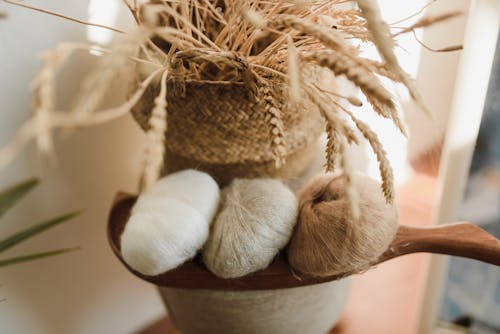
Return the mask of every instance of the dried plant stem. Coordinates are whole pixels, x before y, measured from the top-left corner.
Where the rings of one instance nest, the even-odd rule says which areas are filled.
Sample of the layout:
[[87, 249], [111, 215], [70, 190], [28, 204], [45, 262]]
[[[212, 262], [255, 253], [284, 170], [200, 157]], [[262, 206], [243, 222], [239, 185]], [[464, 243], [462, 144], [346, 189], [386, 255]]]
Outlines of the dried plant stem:
[[271, 148], [273, 155], [275, 163], [276, 168], [280, 168], [285, 162], [285, 142], [284, 129], [282, 117], [282, 111], [275, 106], [275, 100], [271, 93], [271, 89], [266, 83], [261, 90], [264, 101], [266, 114], [269, 121], [270, 126]]
[[404, 136], [407, 137], [407, 132], [402, 120], [401, 119], [396, 108], [391, 108], [387, 106], [382, 104], [376, 99], [371, 95], [365, 92], [364, 94], [366, 97], [368, 102], [371, 106], [374, 112], [383, 117], [392, 120], [393, 123]]
[[[60, 44], [56, 47], [57, 50], [64, 49], [70, 49], [76, 51], [76, 50], [91, 52], [89, 51], [94, 51], [97, 53], [91, 53], [92, 56], [102, 57], [101, 53], [102, 54], [111, 55], [114, 51], [107, 48], [105, 48], [99, 45], [81, 43], [69, 42], [65, 42]], [[158, 68], [164, 67], [160, 63], [144, 59], [134, 56], [127, 56], [127, 60], [137, 63], [146, 64]]]
[[[130, 110], [139, 100], [155, 77], [163, 69], [159, 69], [150, 74], [139, 86], [130, 99], [118, 107], [109, 109], [103, 110], [92, 115], [91, 117], [84, 119], [77, 117], [72, 113], [64, 112], [51, 112], [48, 124], [49, 129], [62, 128], [78, 127], [96, 125], [108, 122], [123, 116], [127, 114]], [[20, 150], [33, 138], [37, 135], [37, 126], [35, 117], [24, 123], [11, 140], [0, 151], [0, 169], [9, 164]]]
[[377, 77], [371, 72], [367, 71], [362, 67], [356, 66], [352, 59], [334, 51], [317, 51], [319, 52], [305, 53], [302, 60], [314, 62], [321, 66], [326, 67], [333, 71], [337, 76], [344, 75], [365, 93], [374, 97], [383, 104], [393, 108], [394, 104], [391, 94], [385, 89]]
[[131, 13], [136, 23], [139, 24], [140, 22], [138, 15], [138, 9], [137, 4], [135, 0], [131, 3], [127, 0], [122, 0], [122, 1], [127, 7]]
[[344, 178], [345, 178], [345, 194], [349, 204], [350, 213], [353, 219], [356, 220], [360, 218], [359, 197], [355, 186], [353, 183], [353, 171], [352, 167], [350, 163], [349, 157], [346, 151], [347, 144], [345, 138], [341, 137], [338, 140], [338, 144], [340, 156], [340, 163]]
[[327, 138], [326, 149], [325, 154], [326, 152], [325, 160], [326, 158], [325, 168], [326, 172], [330, 172], [334, 171], [337, 164], [337, 158], [340, 153], [339, 139], [338, 133], [332, 126], [330, 122], [326, 122], [326, 130]]
[[0, 170], [7, 165], [13, 160], [16, 155], [24, 146], [29, 140], [33, 138], [36, 133], [36, 120], [33, 118], [31, 118], [20, 127], [16, 132], [13, 138], [9, 141], [7, 145], [3, 147], [0, 151]]
[[336, 92], [325, 89], [320, 87], [316, 84], [313, 84], [316, 89], [324, 93], [331, 95], [335, 97], [344, 99], [352, 105], [356, 107], [360, 107], [363, 105], [362, 101], [357, 98], [356, 96], [350, 95], [346, 96]]
[[386, 199], [387, 203], [393, 203], [394, 199], [393, 171], [387, 158], [386, 153], [376, 134], [371, 130], [369, 126], [355, 117], [352, 113], [348, 112], [349, 115], [359, 130], [368, 141], [372, 149], [376, 156], [379, 163], [379, 168], [382, 180], [382, 190]]
[[[222, 51], [222, 49], [209, 38], [201, 31], [195, 26], [193, 24], [187, 17], [191, 17], [188, 15], [182, 15], [169, 6], [167, 5], [155, 5], [158, 11], [163, 11], [170, 15], [171, 17], [185, 25], [188, 29], [187, 34], [190, 35], [193, 31], [199, 39], [206, 43], [206, 45], [218, 51]], [[148, 6], [152, 8], [154, 6]]]
[[[283, 165], [287, 152], [284, 138], [289, 138], [283, 123], [284, 113], [297, 113], [301, 112], [295, 103], [305, 97], [316, 106], [325, 120], [328, 137], [326, 151], [327, 159], [326, 170], [333, 170], [340, 166], [344, 170], [352, 214], [356, 214], [356, 201], [346, 149], [348, 144], [357, 143], [363, 137], [368, 140], [377, 157], [383, 180], [384, 193], [388, 200], [392, 200], [392, 173], [383, 149], [374, 132], [365, 124], [355, 118], [336, 98], [343, 98], [356, 107], [362, 102], [353, 96], [343, 96], [320, 88], [317, 80], [325, 74], [343, 75], [361, 89], [376, 113], [391, 120], [404, 133], [404, 129], [391, 94], [383, 85], [378, 75], [403, 83], [417, 103], [423, 104], [413, 82], [401, 68], [394, 54], [394, 42], [388, 26], [382, 19], [374, 0], [358, 0], [360, 9], [344, 10], [334, 5], [348, 2], [344, 0], [318, 1], [282, 1], [260, 0], [246, 1], [178, 0], [152, 0], [148, 1], [122, 0], [138, 24], [138, 32], [126, 33], [123, 41], [109, 49], [79, 45], [74, 49], [97, 50], [108, 55], [99, 59], [97, 68], [83, 83], [77, 107], [69, 112], [56, 112], [54, 97], [54, 73], [60, 65], [58, 59], [49, 61], [36, 78], [34, 88], [35, 116], [20, 129], [13, 139], [0, 153], [0, 168], [12, 159], [14, 152], [35, 136], [42, 151], [50, 147], [51, 131], [60, 127], [75, 127], [99, 124], [124, 115], [134, 106], [152, 81], [160, 86], [149, 121], [143, 173], [143, 187], [146, 191], [160, 175], [164, 161], [168, 111], [167, 93], [183, 96], [190, 81], [245, 85], [250, 93], [248, 97], [264, 108], [264, 115], [269, 131], [269, 146], [277, 167]], [[121, 106], [101, 111], [97, 109], [113, 79], [127, 72], [129, 60], [146, 65], [140, 67], [140, 75], [150, 75], [136, 90], [131, 99]], [[349, 42], [353, 39], [374, 42], [384, 62], [375, 62], [361, 57], [358, 49]], [[9, 3], [81, 23], [123, 33], [118, 29], [88, 22], [12, 0], [3, 0]], [[396, 35], [451, 18], [454, 14], [424, 18]], [[289, 90], [285, 92], [273, 86], [277, 81], [279, 86], [288, 82]], [[321, 75], [311, 75], [316, 69]], [[282, 102], [286, 96], [291, 103]]]
[[59, 127], [84, 126], [103, 124], [123, 116], [130, 112], [130, 111], [137, 103], [143, 95], [149, 85], [160, 72], [165, 70], [164, 68], [160, 68], [151, 73], [146, 79], [141, 82], [136, 90], [130, 98], [124, 103], [118, 107], [107, 109], [93, 113], [92, 116], [86, 119], [80, 119], [71, 113], [65, 113], [59, 112], [56, 114], [59, 116], [54, 118], [54, 123]]
[[101, 58], [93, 71], [87, 76], [83, 82], [80, 94], [74, 111], [79, 117], [84, 118], [95, 112], [101, 103], [113, 81], [122, 68], [126, 68], [129, 58], [133, 56], [137, 51], [137, 45], [142, 45], [149, 37], [149, 32], [144, 30], [136, 30], [134, 34], [127, 35], [125, 38], [116, 41], [109, 56]]
[[[95, 51], [99, 53], [111, 55], [114, 51], [98, 45], [88, 45], [81, 43], [66, 43], [76, 50]], [[141, 64], [145, 64], [149, 66], [152, 66], [156, 68], [162, 68], [163, 66], [157, 61], [152, 57], [148, 57], [148, 59], [145, 59], [134, 56], [129, 55], [125, 57], [130, 61]]]
[[[173, 45], [180, 50], [186, 50], [194, 48], [206, 48], [206, 45], [187, 34], [183, 32], [173, 28], [169, 27], [162, 27], [154, 30], [153, 32], [165, 40], [169, 42]], [[156, 46], [157, 51], [163, 53], [163, 51]]]
[[434, 49], [428, 46], [423, 42], [419, 39], [414, 30], [412, 30], [413, 35], [416, 41], [423, 47], [427, 50], [431, 52], [449, 52], [458, 51], [463, 49], [463, 45], [454, 45], [438, 49]]
[[154, 101], [154, 105], [149, 122], [149, 129], [146, 134], [147, 141], [146, 139], [145, 157], [141, 189], [141, 191], [147, 192], [158, 179], [161, 173], [164, 164], [165, 148], [165, 143], [167, 127], [167, 87], [166, 83], [168, 70], [165, 70], [162, 75], [159, 94]]
[[236, 69], [240, 71], [246, 71], [248, 68], [248, 63], [244, 59], [240, 57], [234, 52], [219, 52], [203, 49], [192, 49], [185, 51], [180, 51], [176, 53], [175, 57], [179, 59], [200, 64], [204, 63], [209, 62], [216, 64], [220, 64], [227, 65]]
[[429, 111], [426, 107], [421, 96], [417, 89], [415, 84], [408, 75], [400, 66], [394, 52], [394, 42], [391, 36], [388, 25], [383, 20], [379, 9], [375, 0], [357, 0], [359, 6], [367, 22], [367, 26], [372, 35], [373, 41], [378, 51], [386, 63], [388, 68], [395, 73], [399, 80], [401, 82], [406, 86], [411, 96], [423, 111], [430, 115]]
[[423, 13], [427, 8], [439, 0], [430, 0], [429, 2], [425, 4], [416, 12], [415, 12], [408, 16], [398, 20], [390, 23], [390, 26], [393, 26], [409, 20]]
[[353, 143], [358, 144], [359, 140], [354, 132], [349, 126], [345, 120], [340, 117], [337, 110], [333, 107], [338, 105], [332, 99], [328, 99], [328, 103], [324, 98], [322, 98], [316, 93], [317, 89], [312, 85], [305, 85], [304, 89], [310, 99], [317, 105], [320, 112], [323, 117], [327, 123], [331, 126], [332, 130], [337, 131], [345, 138], [349, 144]]
[[463, 14], [461, 11], [454, 11], [438, 15], [432, 15], [426, 16], [420, 19], [412, 25], [403, 29], [397, 33], [392, 36], [395, 37], [415, 30], [416, 29], [425, 27], [440, 23], [459, 16]]
[[398, 79], [396, 75], [392, 72], [386, 68], [386, 64], [385, 63], [369, 59], [363, 58], [363, 62], [364, 62], [369, 66], [372, 71], [378, 75], [385, 77], [393, 81], [398, 81]]
[[300, 99], [300, 81], [299, 62], [298, 57], [297, 50], [290, 35], [289, 34], [287, 38], [288, 42], [288, 77], [290, 89], [290, 99], [293, 104], [297, 103]]
[[340, 32], [327, 26], [316, 24], [312, 22], [289, 15], [281, 15], [275, 22], [275, 24], [290, 27], [314, 38], [321, 42], [322, 44], [330, 49], [342, 54], [348, 58], [358, 67], [363, 68], [367, 71], [371, 70], [359, 55], [358, 57], [358, 50], [347, 42]]
[[[325, 167], [326, 171], [332, 171], [335, 169], [337, 161], [339, 161], [340, 166], [344, 173], [345, 179], [345, 194], [350, 206], [350, 213], [353, 219], [358, 219], [360, 214], [358, 195], [352, 181], [352, 169], [349, 163], [349, 158], [346, 153], [346, 149], [347, 143], [358, 143], [358, 140], [352, 131], [338, 115], [330, 110], [330, 108], [321, 101], [316, 101], [317, 104], [322, 114], [326, 121], [327, 132], [326, 163]], [[306, 91], [313, 100], [316, 95], [309, 85], [306, 89]]]
[[42, 55], [43, 61], [43, 65], [41, 69], [37, 74], [32, 83], [33, 97], [33, 106], [35, 113], [34, 117], [37, 136], [36, 135], [38, 149], [44, 153], [51, 153], [53, 148], [53, 141], [51, 136], [50, 125], [51, 115], [56, 106], [55, 87], [55, 76], [56, 72], [65, 62], [73, 50], [67, 45], [60, 45], [59, 47], [50, 52], [47, 52]]
[[333, 29], [329, 29], [328, 27], [318, 25], [290, 15], [282, 15], [273, 22], [276, 25], [290, 27], [318, 39], [322, 43], [326, 46], [332, 49], [345, 54], [352, 54], [353, 50], [353, 47], [347, 44], [345, 40], [339, 32]]
[[81, 24], [105, 29], [120, 33], [126, 33], [125, 31], [112, 27], [100, 24], [93, 23], [89, 22], [79, 19], [71, 17], [52, 11], [20, 2], [12, 0], [1, 0], [7, 3], [17, 6], [26, 8], [32, 10], [51, 15]]

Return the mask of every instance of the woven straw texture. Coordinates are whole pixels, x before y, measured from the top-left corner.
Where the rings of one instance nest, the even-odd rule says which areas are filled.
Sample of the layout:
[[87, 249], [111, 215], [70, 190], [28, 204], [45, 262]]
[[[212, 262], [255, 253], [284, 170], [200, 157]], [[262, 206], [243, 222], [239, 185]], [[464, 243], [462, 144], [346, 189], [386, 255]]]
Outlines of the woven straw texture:
[[317, 144], [313, 143], [298, 151], [290, 153], [286, 158], [286, 164], [276, 169], [274, 161], [262, 162], [249, 162], [230, 164], [215, 164], [205, 163], [195, 159], [190, 159], [168, 151], [166, 161], [168, 161], [165, 170], [165, 174], [168, 174], [189, 168], [194, 168], [208, 173], [222, 186], [228, 185], [233, 178], [246, 178], [267, 177], [278, 178], [286, 180], [292, 180], [302, 175], [309, 165], [315, 152], [314, 146]]
[[[311, 155], [306, 152], [315, 142], [324, 128], [324, 124], [319, 112], [309, 100], [305, 99], [291, 109], [288, 105], [285, 92], [288, 86], [282, 81], [276, 80], [274, 85], [266, 90], [259, 87], [255, 95], [244, 83], [227, 82], [189, 81], [184, 83], [183, 94], [179, 94], [178, 84], [169, 82], [166, 173], [186, 168], [195, 168], [207, 171], [221, 183], [226, 183], [235, 177], [277, 176], [282, 177], [293, 177], [299, 175], [308, 164]], [[149, 117], [158, 88], [153, 86], [147, 90], [143, 99], [133, 111], [134, 117], [143, 129], [147, 130]], [[278, 143], [282, 149], [281, 153], [286, 163], [280, 168], [276, 168], [274, 146]], [[278, 121], [270, 110], [280, 113]]]

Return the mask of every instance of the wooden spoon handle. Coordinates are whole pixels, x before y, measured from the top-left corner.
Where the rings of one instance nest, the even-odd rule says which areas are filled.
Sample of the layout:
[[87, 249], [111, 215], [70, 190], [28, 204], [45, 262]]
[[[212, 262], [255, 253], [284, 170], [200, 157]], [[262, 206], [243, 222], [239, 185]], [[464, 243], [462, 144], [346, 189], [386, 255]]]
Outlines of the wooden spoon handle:
[[426, 252], [457, 256], [469, 258], [500, 266], [500, 240], [495, 237], [481, 228], [468, 222], [457, 222], [459, 223], [448, 224], [431, 227], [414, 227], [402, 225], [399, 228], [395, 239], [388, 250], [381, 258], [380, 262], [409, 253]]

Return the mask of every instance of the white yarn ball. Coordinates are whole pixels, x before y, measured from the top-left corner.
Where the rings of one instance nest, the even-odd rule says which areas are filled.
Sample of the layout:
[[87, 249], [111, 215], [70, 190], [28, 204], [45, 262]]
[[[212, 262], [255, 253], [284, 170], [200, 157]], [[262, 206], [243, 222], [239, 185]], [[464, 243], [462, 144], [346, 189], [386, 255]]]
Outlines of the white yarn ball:
[[195, 256], [197, 251], [202, 247], [208, 236], [209, 224], [199, 212], [179, 200], [167, 198], [148, 198], [148, 210], [138, 210], [132, 214], [121, 237], [121, 251], [123, 258], [128, 265], [142, 274], [151, 276], [160, 274], [176, 267]]
[[170, 174], [156, 182], [149, 193], [149, 195], [157, 197], [163, 197], [174, 198], [183, 202], [199, 211], [207, 220], [211, 221], [216, 212], [218, 206], [220, 189], [218, 185], [214, 179], [208, 174], [197, 170], [189, 169]]
[[200, 172], [189, 170], [170, 175], [159, 181], [149, 193], [141, 195], [132, 209], [130, 217], [121, 236], [121, 251], [124, 261], [132, 268], [145, 275], [152, 276], [163, 273], [176, 267], [193, 258], [207, 240], [211, 220], [218, 207], [219, 189], [215, 181], [207, 174]]
[[209, 270], [218, 276], [224, 278], [233, 278], [240, 277], [267, 267], [281, 249], [285, 247], [291, 237], [297, 217], [298, 205], [297, 199], [290, 189], [281, 182], [274, 179], [236, 179], [223, 191], [222, 208], [213, 223], [209, 238], [203, 250], [204, 261]]

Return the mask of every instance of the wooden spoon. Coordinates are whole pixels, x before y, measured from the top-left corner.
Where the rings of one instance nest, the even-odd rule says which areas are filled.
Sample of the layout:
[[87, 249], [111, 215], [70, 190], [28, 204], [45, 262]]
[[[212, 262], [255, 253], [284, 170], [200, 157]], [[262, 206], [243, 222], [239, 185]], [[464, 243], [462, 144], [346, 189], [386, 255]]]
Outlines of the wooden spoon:
[[[132, 269], [124, 262], [120, 252], [120, 237], [127, 221], [132, 207], [136, 201], [136, 197], [125, 193], [117, 193], [108, 220], [108, 240], [114, 253], [130, 272], [139, 277], [158, 286], [192, 289], [239, 290], [257, 290], [276, 289], [303, 286], [336, 280], [354, 274], [349, 272], [338, 275], [326, 277], [310, 277], [294, 272], [287, 262], [284, 254], [280, 254], [270, 266], [264, 270], [236, 279], [223, 279], [216, 276], [207, 270], [200, 259], [195, 259], [175, 269], [156, 276], [146, 276]], [[500, 240], [477, 226], [467, 222], [461, 222], [432, 227], [415, 227], [400, 225], [396, 237], [388, 249], [373, 265], [375, 265], [400, 256], [412, 253], [425, 252], [465, 257], [500, 266]]]

